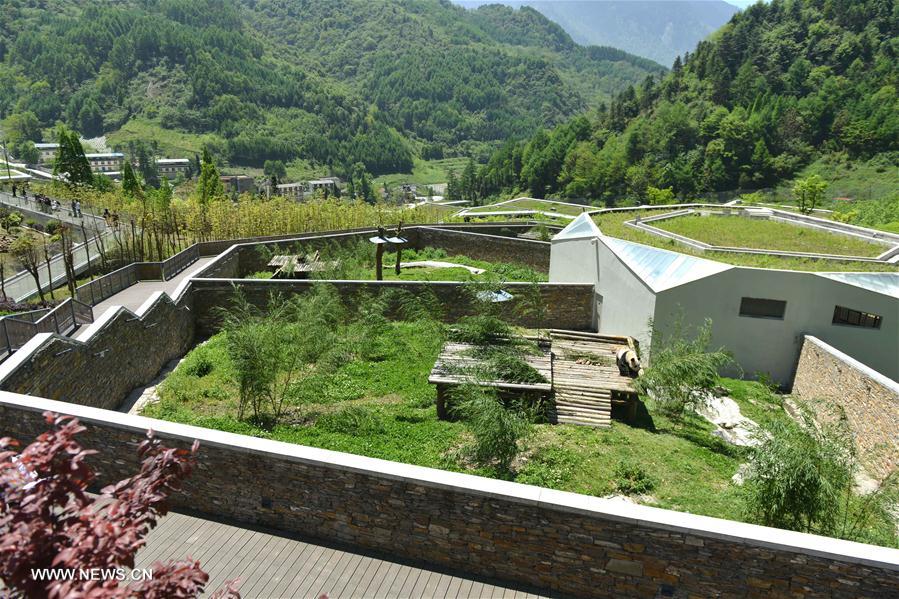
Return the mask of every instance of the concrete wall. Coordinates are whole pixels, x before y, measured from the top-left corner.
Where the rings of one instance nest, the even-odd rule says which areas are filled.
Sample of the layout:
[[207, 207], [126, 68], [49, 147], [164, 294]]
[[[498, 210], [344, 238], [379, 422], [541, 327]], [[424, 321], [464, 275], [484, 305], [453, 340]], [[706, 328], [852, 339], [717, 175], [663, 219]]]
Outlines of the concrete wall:
[[[453, 322], [463, 316], [475, 313], [477, 307], [471, 303], [468, 284], [452, 282], [364, 281], [254, 280], [236, 279], [194, 279], [192, 283], [194, 310], [199, 334], [212, 334], [218, 330], [220, 316], [216, 308], [228, 305], [234, 295], [235, 285], [241, 289], [249, 301], [265, 307], [273, 293], [287, 296], [308, 291], [317, 283], [327, 283], [335, 286], [345, 302], [352, 304], [361, 298], [390, 289], [401, 289], [416, 294], [433, 292], [442, 305], [444, 321]], [[514, 298], [499, 305], [501, 310], [513, 322], [524, 326], [587, 330], [591, 328], [593, 317], [593, 285], [540, 283], [538, 287], [546, 307], [546, 315], [542, 322], [536, 321], [532, 315], [523, 314], [519, 308], [521, 296], [530, 290], [529, 283], [507, 283], [504, 287]]]
[[[854, 286], [848, 285], [809, 273], [737, 267], [711, 276], [660, 292], [656, 299], [655, 321], [662, 330], [682, 316], [683, 325], [698, 326], [708, 317], [713, 323], [713, 344], [728, 348], [747, 375], [762, 372], [769, 373], [778, 383], [788, 388], [791, 384], [803, 334], [814, 335], [890, 378], [899, 378], [899, 300]], [[784, 319], [741, 317], [739, 313], [741, 297], [783, 300], [787, 302]], [[874, 329], [831, 324], [835, 305], [839, 305], [884, 316], [881, 329]]]
[[169, 446], [187, 447], [197, 438], [200, 442], [199, 464], [173, 501], [174, 505], [214, 516], [342, 542], [418, 562], [530, 585], [578, 597], [703, 597], [730, 596], [827, 597], [891, 596], [899, 586], [899, 551], [517, 484], [249, 437], [35, 398], [0, 392], [0, 435], [29, 441], [46, 428], [41, 413], [47, 410], [78, 417], [87, 427], [78, 440], [100, 453], [87, 459], [98, 471], [98, 485], [108, 484], [132, 474], [137, 470], [136, 447], [149, 427]]
[[650, 324], [656, 309], [656, 297], [653, 291], [647, 286], [607, 247], [601, 243], [597, 243], [596, 248], [599, 271], [596, 289], [601, 306], [598, 318], [598, 332], [607, 334], [632, 336], [640, 342], [641, 354], [645, 357], [651, 353], [651, 340], [652, 332]]
[[841, 407], [852, 430], [862, 463], [867, 470], [879, 478], [885, 477], [899, 467], [899, 383], [881, 375], [843, 353], [812, 336], [805, 336], [803, 341], [793, 386], [793, 393], [815, 408], [817, 418], [822, 422], [832, 421], [838, 415], [833, 406]]
[[515, 233], [502, 226], [496, 230], [456, 230], [445, 227], [418, 227], [414, 232], [414, 237], [409, 241], [414, 241], [414, 247], [421, 249], [429, 246], [445, 249], [448, 253], [468, 256], [473, 259], [521, 264], [528, 266], [538, 271], [547, 272], [550, 266], [550, 242], [516, 238], [502, 233]]

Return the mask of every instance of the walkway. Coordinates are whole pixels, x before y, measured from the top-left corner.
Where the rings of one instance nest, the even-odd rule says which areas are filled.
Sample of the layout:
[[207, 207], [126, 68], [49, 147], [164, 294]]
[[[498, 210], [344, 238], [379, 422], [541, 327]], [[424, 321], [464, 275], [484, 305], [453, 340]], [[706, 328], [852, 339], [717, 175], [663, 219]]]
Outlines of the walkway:
[[93, 309], [94, 317], [97, 318], [105, 312], [110, 306], [123, 306], [134, 312], [141, 306], [148, 297], [156, 291], [164, 291], [171, 296], [180, 284], [198, 270], [206, 265], [217, 257], [202, 257], [173, 278], [167, 281], [141, 281], [131, 286], [95, 305]]
[[[40, 211], [30, 195], [27, 200], [18, 196], [14, 197], [6, 192], [0, 192], [0, 204], [13, 209], [24, 210], [75, 225], [80, 230], [82, 219], [73, 217], [65, 208], [50, 214]], [[24, 301], [38, 294], [37, 289], [32, 276], [26, 272], [22, 271], [6, 279], [5, 284], [7, 296], [17, 301]], [[87, 270], [89, 257], [92, 263], [100, 259], [93, 237], [86, 251], [83, 244], [76, 245], [73, 251], [76, 275]], [[65, 279], [65, 268], [61, 254], [51, 258], [51, 270], [55, 287], [63, 283]], [[102, 218], [86, 214], [84, 220], [89, 235], [92, 233], [106, 235], [106, 224]], [[46, 265], [42, 264], [39, 270], [39, 277], [43, 288], [48, 290], [49, 278]]]
[[538, 598], [536, 594], [468, 575], [448, 573], [412, 566], [403, 562], [368, 553], [347, 551], [267, 530], [246, 528], [174, 512], [170, 512], [148, 536], [147, 546], [137, 554], [135, 568], [148, 568], [157, 560], [182, 559], [189, 556], [200, 561], [202, 569], [211, 577], [207, 589], [213, 591], [222, 587], [227, 580], [240, 579], [239, 591], [244, 599], [269, 598], [318, 597], [325, 593], [332, 599], [347, 597], [409, 597], [462, 598], [473, 597]]

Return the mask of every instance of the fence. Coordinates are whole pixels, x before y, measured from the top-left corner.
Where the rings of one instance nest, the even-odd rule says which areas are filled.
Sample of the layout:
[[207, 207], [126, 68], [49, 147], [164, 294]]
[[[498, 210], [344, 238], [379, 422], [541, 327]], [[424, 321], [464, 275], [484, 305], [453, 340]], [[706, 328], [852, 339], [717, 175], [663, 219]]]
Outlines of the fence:
[[[67, 334], [80, 325], [93, 322], [93, 312], [91, 306], [76, 299], [69, 298], [54, 308], [33, 311], [20, 315], [8, 316], [0, 319], [0, 353], [5, 355], [21, 348], [36, 334], [47, 332], [54, 332], [60, 334]], [[37, 316], [43, 311], [43, 316]]]

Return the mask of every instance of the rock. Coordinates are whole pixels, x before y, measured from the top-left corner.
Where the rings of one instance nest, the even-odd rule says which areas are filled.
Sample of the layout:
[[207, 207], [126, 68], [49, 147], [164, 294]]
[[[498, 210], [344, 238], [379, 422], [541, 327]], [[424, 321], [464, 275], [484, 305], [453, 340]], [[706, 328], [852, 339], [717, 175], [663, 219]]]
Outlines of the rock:
[[717, 427], [713, 434], [728, 443], [740, 446], [753, 446], [758, 445], [759, 441], [756, 437], [757, 423], [743, 416], [738, 405], [732, 398], [724, 396], [710, 396], [701, 402], [697, 412]]

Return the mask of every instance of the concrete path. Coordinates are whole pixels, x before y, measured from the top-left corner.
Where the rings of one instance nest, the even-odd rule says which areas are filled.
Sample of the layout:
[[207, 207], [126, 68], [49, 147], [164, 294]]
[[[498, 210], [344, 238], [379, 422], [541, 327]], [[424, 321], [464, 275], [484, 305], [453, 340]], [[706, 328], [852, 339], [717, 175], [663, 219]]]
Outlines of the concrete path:
[[[72, 217], [66, 208], [49, 214], [42, 212], [31, 196], [26, 199], [0, 191], [0, 204], [9, 208], [23, 212], [25, 216], [34, 215], [48, 217], [72, 224], [80, 230], [83, 219], [89, 235], [94, 232], [106, 236], [106, 225], [104, 219], [85, 213], [84, 219]], [[4, 282], [7, 296], [17, 301], [24, 301], [37, 295], [37, 287], [33, 278], [29, 273], [22, 271], [7, 278]], [[39, 270], [39, 276], [43, 290], [49, 289], [52, 272], [53, 288], [61, 285], [65, 280], [65, 267], [61, 254], [51, 258], [50, 273], [44, 264]], [[92, 238], [86, 250], [84, 243], [76, 245], [73, 251], [76, 275], [86, 271], [89, 263], [96, 263], [101, 259], [95, 242]]]
[[115, 306], [123, 306], [134, 312], [142, 305], [150, 295], [157, 291], [163, 291], [171, 295], [183, 281], [191, 276], [198, 270], [204, 267], [216, 257], [202, 257], [173, 278], [167, 281], [141, 281], [129, 287], [97, 304], [93, 309], [95, 320], [109, 308]]

